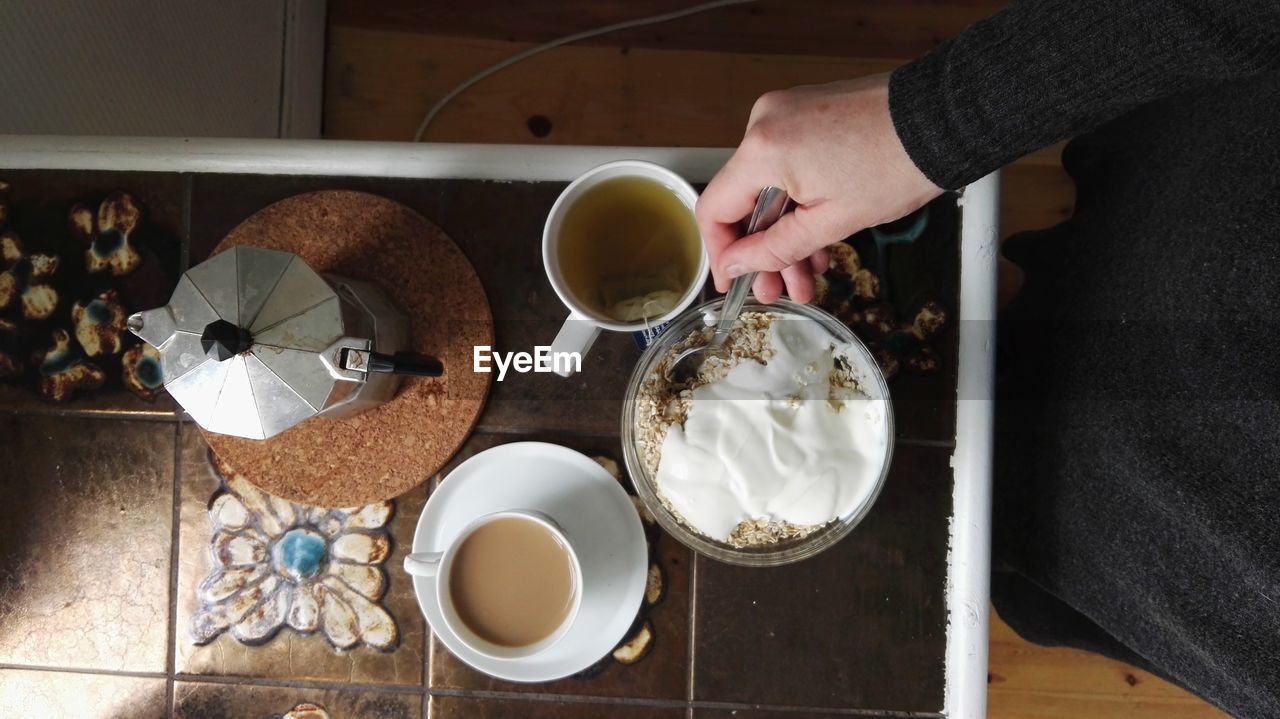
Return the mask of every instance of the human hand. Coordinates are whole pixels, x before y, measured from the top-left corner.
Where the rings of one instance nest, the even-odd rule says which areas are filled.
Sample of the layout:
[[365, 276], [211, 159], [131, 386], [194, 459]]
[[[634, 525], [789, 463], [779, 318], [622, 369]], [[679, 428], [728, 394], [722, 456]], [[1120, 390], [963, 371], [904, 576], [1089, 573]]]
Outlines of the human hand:
[[[754, 105], [742, 143], [707, 186], [696, 204], [696, 217], [708, 251], [715, 288], [724, 293], [734, 277], [754, 271], [759, 272], [753, 286], [755, 297], [766, 304], [777, 300], [785, 286], [792, 300], [807, 303], [813, 296], [814, 276], [827, 268], [827, 247], [865, 228], [889, 222], [911, 213], [942, 192], [917, 169], [896, 135], [888, 105], [888, 74], [766, 93]], [[739, 238], [741, 222], [750, 214], [761, 188], [772, 185], [787, 191], [797, 208], [763, 232]]]

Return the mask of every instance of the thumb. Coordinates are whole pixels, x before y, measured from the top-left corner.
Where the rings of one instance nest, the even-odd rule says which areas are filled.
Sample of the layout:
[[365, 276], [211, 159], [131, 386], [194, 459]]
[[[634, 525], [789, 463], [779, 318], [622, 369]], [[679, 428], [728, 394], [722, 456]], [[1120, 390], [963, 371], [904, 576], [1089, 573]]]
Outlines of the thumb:
[[775, 224], [764, 231], [737, 240], [724, 249], [719, 258], [719, 267], [723, 276], [731, 278], [753, 271], [779, 271], [807, 258], [815, 252], [853, 233], [841, 228], [837, 219], [828, 211], [829, 207], [819, 206], [813, 207], [799, 207], [793, 212], [782, 216]]

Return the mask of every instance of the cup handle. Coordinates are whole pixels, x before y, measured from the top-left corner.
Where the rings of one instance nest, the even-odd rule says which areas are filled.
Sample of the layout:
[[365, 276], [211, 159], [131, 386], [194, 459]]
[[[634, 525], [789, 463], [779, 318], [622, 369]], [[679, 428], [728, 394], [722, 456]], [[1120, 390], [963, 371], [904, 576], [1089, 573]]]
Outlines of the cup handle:
[[404, 557], [403, 565], [405, 570], [410, 575], [430, 577], [434, 576], [438, 573], [443, 553], [412, 553]]
[[[586, 355], [600, 333], [600, 327], [589, 319], [575, 312], [571, 312], [552, 343], [550, 350], [554, 358], [559, 353], [575, 353], [581, 357]], [[558, 362], [553, 364], [556, 373], [563, 377], [568, 377], [575, 373], [574, 362]]]

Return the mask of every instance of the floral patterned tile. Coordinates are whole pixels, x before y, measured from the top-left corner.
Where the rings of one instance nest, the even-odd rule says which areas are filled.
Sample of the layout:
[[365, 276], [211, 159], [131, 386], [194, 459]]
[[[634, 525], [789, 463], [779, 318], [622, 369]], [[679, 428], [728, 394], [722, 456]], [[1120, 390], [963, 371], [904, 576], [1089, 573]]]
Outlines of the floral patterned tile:
[[0, 717], [91, 717], [141, 719], [162, 719], [168, 715], [165, 704], [166, 684], [165, 678], [151, 678], [26, 670], [0, 669]]
[[422, 686], [425, 627], [409, 582], [399, 567], [411, 544], [413, 529], [426, 497], [425, 486], [388, 503], [334, 510], [300, 506], [268, 495], [232, 469], [213, 460], [196, 427], [182, 425], [182, 497], [177, 595], [175, 671], [182, 673]]
[[176, 405], [163, 394], [156, 353], [127, 332], [123, 323], [130, 312], [165, 304], [179, 274], [184, 237], [183, 207], [187, 178], [175, 173], [0, 171], [0, 407], [42, 411], [65, 409], [173, 417]]
[[418, 693], [373, 692], [341, 689], [320, 689], [259, 686], [241, 683], [233, 684], [179, 681], [174, 686], [173, 719], [212, 719], [224, 717], [238, 719], [421, 719], [423, 697]]
[[684, 719], [686, 712], [685, 707], [659, 707], [629, 704], [614, 704], [523, 700], [514, 698], [476, 698], [456, 696], [432, 696], [429, 700], [428, 718], [433, 719], [671, 719]]
[[0, 505], [7, 515], [0, 525], [0, 650], [0, 663], [146, 672], [164, 672], [167, 647], [174, 454], [177, 426], [171, 423], [112, 421], [79, 418], [0, 416]]
[[[496, 679], [474, 670], [455, 657], [433, 635], [431, 642], [431, 672], [430, 685], [432, 689], [528, 692], [635, 698], [682, 700], [686, 698], [688, 685], [689, 615], [691, 551], [660, 531], [656, 524], [646, 524], [647, 535], [650, 539], [651, 572], [657, 575], [650, 584], [651, 591], [639, 613], [635, 625], [612, 654], [606, 656], [597, 664], [572, 677], [540, 684], [519, 684]], [[617, 437], [591, 437], [552, 435], [509, 435], [475, 434], [441, 473], [442, 478], [461, 462], [486, 449], [513, 441], [546, 441], [566, 446], [597, 458], [617, 477], [626, 470], [620, 469], [620, 450]]]

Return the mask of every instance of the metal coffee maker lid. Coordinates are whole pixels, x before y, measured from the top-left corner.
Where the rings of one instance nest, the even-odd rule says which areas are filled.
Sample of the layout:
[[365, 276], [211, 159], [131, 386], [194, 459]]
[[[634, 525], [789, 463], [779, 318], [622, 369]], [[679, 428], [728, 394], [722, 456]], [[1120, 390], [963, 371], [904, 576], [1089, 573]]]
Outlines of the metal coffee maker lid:
[[202, 428], [213, 432], [255, 439], [267, 439], [313, 416], [348, 417], [384, 403], [393, 397], [403, 374], [438, 376], [444, 371], [437, 360], [401, 351], [408, 343], [408, 322], [376, 285], [331, 275], [321, 276], [295, 254], [241, 245], [223, 252], [184, 273], [166, 306], [131, 315], [127, 327], [158, 350], [166, 389]]

